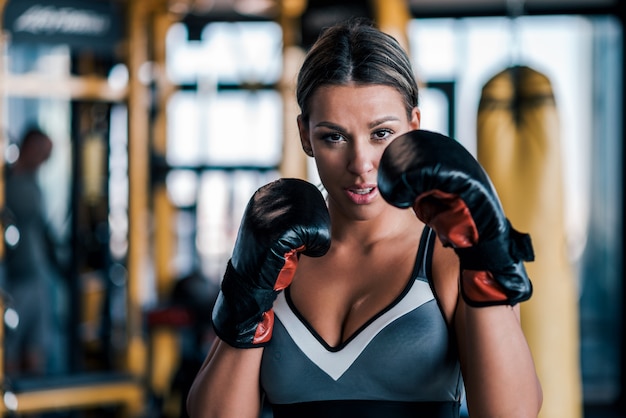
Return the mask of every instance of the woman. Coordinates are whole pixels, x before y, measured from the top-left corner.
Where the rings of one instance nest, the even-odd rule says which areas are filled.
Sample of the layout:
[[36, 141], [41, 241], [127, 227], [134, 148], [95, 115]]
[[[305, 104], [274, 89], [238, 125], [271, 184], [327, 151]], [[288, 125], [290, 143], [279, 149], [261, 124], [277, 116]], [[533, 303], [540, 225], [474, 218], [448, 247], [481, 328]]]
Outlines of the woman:
[[[297, 121], [304, 153], [314, 158], [327, 198], [331, 224], [329, 246], [309, 256], [305, 251], [298, 258], [294, 278], [272, 306], [277, 320], [257, 327], [245, 340], [222, 331], [236, 309], [218, 308], [213, 320], [222, 339], [214, 345], [196, 379], [187, 402], [191, 417], [258, 417], [264, 401], [272, 407], [275, 416], [311, 416], [458, 417], [460, 402], [466, 393], [470, 415], [478, 417], [536, 417], [540, 408], [542, 395], [532, 358], [519, 323], [519, 307], [505, 304], [478, 308], [468, 306], [459, 293], [460, 268], [457, 255], [410, 211], [387, 204], [377, 189], [378, 164], [386, 147], [401, 134], [420, 128], [418, 89], [408, 57], [395, 40], [363, 21], [351, 21], [325, 30], [309, 52], [298, 77], [297, 98], [302, 111]], [[229, 284], [217, 306], [237, 305], [232, 276], [241, 279], [243, 250], [235, 248], [236, 259], [223, 281]], [[274, 331], [257, 340], [259, 329]], [[273, 197], [289, 194], [280, 188], [272, 193]], [[251, 248], [262, 246], [255, 237]], [[317, 217], [313, 229], [320, 227]], [[307, 207], [295, 207], [303, 213]]]

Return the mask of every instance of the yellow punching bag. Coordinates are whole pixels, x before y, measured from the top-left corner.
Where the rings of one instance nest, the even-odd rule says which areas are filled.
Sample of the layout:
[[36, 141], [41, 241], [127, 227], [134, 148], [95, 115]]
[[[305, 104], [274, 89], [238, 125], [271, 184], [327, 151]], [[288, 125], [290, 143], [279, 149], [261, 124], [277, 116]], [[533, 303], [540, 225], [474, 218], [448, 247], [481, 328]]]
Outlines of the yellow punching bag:
[[568, 257], [564, 218], [563, 187], [559, 120], [551, 84], [546, 76], [526, 66], [515, 66], [502, 71], [489, 80], [483, 88], [477, 118], [477, 157], [493, 181], [507, 216], [517, 230], [530, 233], [535, 251], [535, 261], [525, 264], [535, 289], [532, 298], [521, 304], [522, 326], [534, 357], [544, 396], [540, 418], [578, 418], [582, 416], [582, 393], [580, 376], [578, 294], [573, 269]]

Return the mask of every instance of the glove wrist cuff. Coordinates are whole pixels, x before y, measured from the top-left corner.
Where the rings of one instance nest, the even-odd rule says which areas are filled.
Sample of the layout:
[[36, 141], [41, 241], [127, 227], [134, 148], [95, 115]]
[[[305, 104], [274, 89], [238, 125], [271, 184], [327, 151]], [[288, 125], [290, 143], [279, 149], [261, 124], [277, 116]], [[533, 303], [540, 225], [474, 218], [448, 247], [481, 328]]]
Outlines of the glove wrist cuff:
[[478, 242], [477, 244], [470, 247], [462, 248], [455, 248], [455, 252], [459, 258], [461, 269], [482, 271], [483, 270], [495, 272], [501, 271], [520, 261], [534, 261], [534, 255], [530, 235], [516, 231], [507, 219], [506, 229], [503, 233], [497, 234], [493, 239]]
[[218, 337], [233, 347], [244, 348], [262, 347], [270, 340], [274, 321], [272, 306], [278, 292], [273, 290], [262, 289], [249, 285], [249, 281], [245, 277], [240, 276], [229, 261], [221, 286], [221, 290], [215, 305], [212, 316], [213, 327]]

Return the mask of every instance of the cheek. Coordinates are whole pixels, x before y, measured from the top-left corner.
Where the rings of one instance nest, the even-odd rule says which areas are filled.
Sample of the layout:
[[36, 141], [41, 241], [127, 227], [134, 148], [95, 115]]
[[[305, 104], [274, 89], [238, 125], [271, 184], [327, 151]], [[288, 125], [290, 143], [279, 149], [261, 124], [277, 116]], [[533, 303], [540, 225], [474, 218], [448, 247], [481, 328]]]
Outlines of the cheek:
[[339, 153], [327, 153], [322, 150], [315, 150], [315, 162], [319, 176], [322, 181], [331, 180], [340, 176], [346, 169], [346, 163]]
[[387, 147], [391, 144], [392, 141], [388, 141], [382, 146], [377, 148], [377, 153], [375, 158], [374, 159], [376, 163], [376, 167], [378, 167], [378, 163], [379, 163], [382, 156]]
[[338, 171], [337, 164], [325, 158], [321, 158], [316, 154], [315, 162], [318, 172], [322, 178], [328, 175]]
[[397, 137], [397, 136], [388, 141], [384, 144], [385, 145], [379, 147], [378, 150], [377, 154], [375, 158], [375, 165], [377, 169], [378, 167], [383, 154], [386, 149]]

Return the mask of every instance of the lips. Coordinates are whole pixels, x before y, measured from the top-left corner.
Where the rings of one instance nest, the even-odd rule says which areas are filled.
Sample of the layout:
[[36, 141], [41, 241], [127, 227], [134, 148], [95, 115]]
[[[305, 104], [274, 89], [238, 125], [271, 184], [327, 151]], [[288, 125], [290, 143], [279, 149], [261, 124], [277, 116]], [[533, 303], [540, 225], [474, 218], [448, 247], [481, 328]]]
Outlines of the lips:
[[359, 205], [371, 203], [375, 198], [378, 194], [378, 188], [374, 185], [359, 185], [351, 187], [345, 189], [347, 195], [354, 203]]

